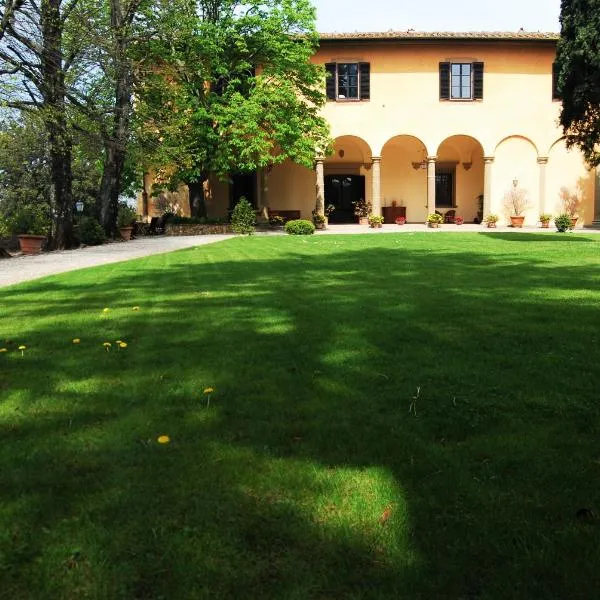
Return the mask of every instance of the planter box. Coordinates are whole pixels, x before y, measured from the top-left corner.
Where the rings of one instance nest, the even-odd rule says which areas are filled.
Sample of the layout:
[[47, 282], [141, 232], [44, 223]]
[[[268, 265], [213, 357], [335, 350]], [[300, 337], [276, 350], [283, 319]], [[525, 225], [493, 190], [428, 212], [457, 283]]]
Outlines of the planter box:
[[27, 235], [23, 234], [18, 236], [19, 241], [22, 253], [27, 255], [31, 255], [40, 253], [43, 245], [46, 240], [46, 236], [31, 235]]
[[230, 224], [167, 224], [165, 234], [171, 236], [185, 236], [204, 235], [227, 234], [232, 234], [233, 232]]

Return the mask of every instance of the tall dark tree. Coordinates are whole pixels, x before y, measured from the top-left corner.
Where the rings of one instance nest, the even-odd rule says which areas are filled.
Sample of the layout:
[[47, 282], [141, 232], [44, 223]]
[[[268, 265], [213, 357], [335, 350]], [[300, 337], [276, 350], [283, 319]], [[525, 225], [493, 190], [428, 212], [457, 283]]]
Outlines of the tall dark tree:
[[557, 53], [558, 87], [563, 101], [560, 121], [569, 147], [575, 146], [579, 148], [590, 166], [600, 165], [600, 0], [561, 0], [561, 38], [558, 45]]

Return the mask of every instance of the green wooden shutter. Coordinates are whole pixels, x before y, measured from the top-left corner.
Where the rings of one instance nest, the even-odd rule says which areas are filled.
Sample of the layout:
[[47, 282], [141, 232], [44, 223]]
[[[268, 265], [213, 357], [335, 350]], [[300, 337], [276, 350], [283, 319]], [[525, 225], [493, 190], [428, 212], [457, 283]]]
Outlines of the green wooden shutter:
[[558, 65], [555, 61], [552, 66], [552, 100], [562, 100], [562, 96], [559, 90], [559, 70]]
[[360, 100], [370, 100], [370, 63], [359, 63], [360, 83]]
[[336, 91], [336, 63], [325, 63], [326, 77], [326, 91], [327, 99], [335, 101], [337, 96]]
[[473, 65], [473, 98], [476, 100], [483, 100], [484, 82], [484, 62], [474, 62]]
[[440, 100], [450, 100], [450, 62], [440, 62], [439, 65], [439, 94]]

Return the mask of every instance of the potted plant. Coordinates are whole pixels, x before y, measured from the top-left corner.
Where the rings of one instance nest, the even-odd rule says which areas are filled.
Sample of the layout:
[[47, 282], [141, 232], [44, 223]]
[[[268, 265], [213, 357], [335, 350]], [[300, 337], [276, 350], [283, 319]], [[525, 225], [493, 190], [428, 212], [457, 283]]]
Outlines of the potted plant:
[[406, 217], [400, 216], [398, 216], [397, 218], [396, 216], [395, 223], [398, 225], [404, 225], [406, 222]]
[[360, 200], [353, 202], [354, 206], [354, 213], [357, 218], [358, 216], [359, 224], [363, 225], [368, 224], [368, 217], [370, 213], [372, 208], [371, 203], [366, 202], [362, 197]]
[[572, 221], [572, 217], [567, 213], [563, 213], [554, 218], [554, 223], [556, 227], [558, 232], [565, 232], [574, 228]]
[[485, 222], [488, 228], [496, 228], [496, 225], [499, 219], [498, 215], [494, 214], [489, 214], [484, 218], [484, 222]]
[[573, 193], [566, 187], [562, 187], [560, 191], [560, 196], [563, 208], [563, 214], [566, 214], [571, 219], [572, 227], [573, 229], [576, 225], [578, 220], [578, 214], [581, 204], [581, 199], [578, 193], [574, 192]]
[[126, 241], [130, 240], [136, 218], [136, 211], [123, 201], [118, 204], [117, 224], [122, 238]]
[[464, 218], [461, 216], [457, 216], [456, 218], [455, 216], [454, 222], [456, 225], [460, 225], [464, 224]]
[[269, 225], [274, 229], [283, 229], [283, 228], [285, 224], [285, 219], [282, 217], [278, 215], [269, 215]]
[[524, 213], [530, 206], [527, 196], [527, 191], [518, 187], [518, 182], [515, 178], [512, 189], [507, 192], [504, 197], [504, 204], [509, 214], [511, 222], [511, 226], [517, 228], [522, 228], [525, 218]]
[[427, 223], [430, 228], [439, 228], [442, 223], [443, 223], [444, 219], [444, 218], [441, 214], [437, 213], [432, 213], [428, 215], [427, 219]]
[[384, 217], [372, 214], [368, 216], [368, 222], [370, 227], [373, 228], [382, 228], [383, 223], [384, 221]]
[[44, 242], [46, 241], [51, 222], [47, 211], [43, 206], [34, 204], [30, 205], [20, 205], [12, 215], [7, 220], [7, 226], [18, 239], [22, 253], [28, 255], [40, 253]]
[[326, 228], [327, 221], [327, 217], [323, 215], [319, 214], [314, 211], [313, 212], [313, 222], [316, 228], [322, 230]]
[[549, 228], [549, 223], [552, 219], [552, 215], [546, 213], [542, 213], [539, 218], [542, 228]]

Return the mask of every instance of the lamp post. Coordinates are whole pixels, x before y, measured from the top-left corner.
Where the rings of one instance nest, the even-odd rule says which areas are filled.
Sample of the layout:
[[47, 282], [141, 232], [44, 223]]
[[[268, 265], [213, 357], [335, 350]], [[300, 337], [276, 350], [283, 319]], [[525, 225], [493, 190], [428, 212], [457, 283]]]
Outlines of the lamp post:
[[76, 212], [79, 214], [83, 213], [84, 205], [83, 201], [77, 201], [75, 204]]

